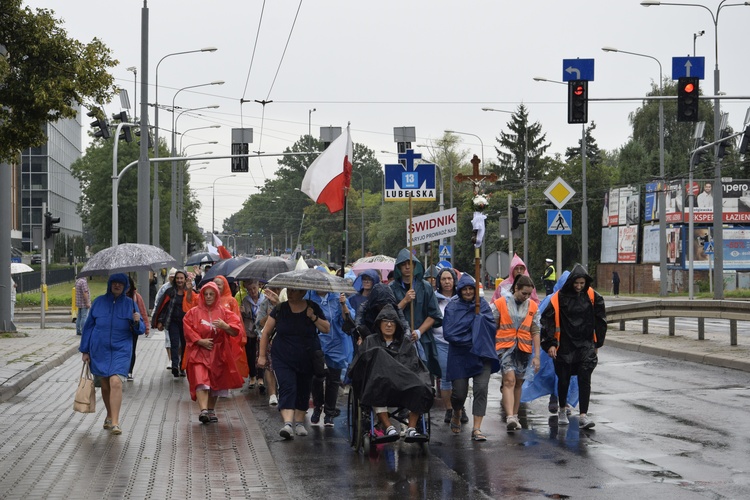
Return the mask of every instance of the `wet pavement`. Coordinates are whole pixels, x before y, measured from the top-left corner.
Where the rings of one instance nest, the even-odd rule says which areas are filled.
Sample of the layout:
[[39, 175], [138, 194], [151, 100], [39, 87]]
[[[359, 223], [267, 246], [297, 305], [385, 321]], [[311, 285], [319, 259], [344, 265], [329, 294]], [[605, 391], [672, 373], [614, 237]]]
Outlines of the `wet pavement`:
[[[482, 427], [489, 440], [485, 444], [470, 441], [470, 424], [456, 437], [442, 421], [444, 404], [438, 399], [432, 414], [432, 439], [426, 452], [418, 446], [401, 442], [382, 446], [373, 457], [354, 452], [348, 445], [345, 398], [338, 399], [342, 413], [333, 429], [307, 424], [311, 434], [286, 443], [277, 434], [282, 421], [264, 397], [240, 389], [219, 403], [219, 424], [203, 425], [197, 422], [197, 406], [190, 400], [185, 379], [175, 379], [164, 369], [167, 363], [162, 334], [139, 341], [135, 380], [125, 384], [121, 437], [102, 430], [104, 408], [99, 397], [96, 414], [83, 415], [72, 412], [73, 393], [81, 365], [74, 328], [40, 330], [21, 325], [22, 337], [0, 339], [0, 498], [498, 498], [511, 495], [516, 498], [750, 498], [750, 474], [748, 470], [750, 423], [750, 334], [740, 326], [739, 346], [730, 348], [726, 332], [707, 322], [707, 340], [698, 342], [688, 323], [680, 326], [681, 336], [667, 337], [652, 322], [649, 335], [611, 329], [594, 375], [591, 413], [597, 424], [593, 431], [578, 431], [575, 412], [568, 429], [558, 428], [541, 399], [522, 408], [523, 431], [507, 434], [500, 409], [499, 378], [492, 376], [487, 414]], [[683, 360], [700, 357], [699, 364]]]

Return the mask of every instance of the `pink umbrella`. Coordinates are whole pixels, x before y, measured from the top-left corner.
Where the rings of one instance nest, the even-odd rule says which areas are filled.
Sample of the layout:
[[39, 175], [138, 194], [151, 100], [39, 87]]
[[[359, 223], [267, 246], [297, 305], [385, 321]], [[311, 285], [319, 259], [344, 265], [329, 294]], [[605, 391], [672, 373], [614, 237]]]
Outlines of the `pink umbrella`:
[[390, 271], [393, 271], [395, 264], [395, 258], [383, 255], [377, 255], [375, 256], [362, 258], [355, 262], [351, 269], [354, 274], [359, 275], [363, 270], [372, 269], [378, 271], [381, 276], [381, 280], [386, 281], [387, 275]]

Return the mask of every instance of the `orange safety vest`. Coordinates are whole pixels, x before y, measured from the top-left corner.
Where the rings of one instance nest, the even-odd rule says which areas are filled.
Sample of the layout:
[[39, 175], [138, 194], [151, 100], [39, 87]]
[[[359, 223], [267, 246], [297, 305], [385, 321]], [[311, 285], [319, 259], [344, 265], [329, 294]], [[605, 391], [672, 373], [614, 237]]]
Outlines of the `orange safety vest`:
[[[550, 300], [550, 305], [554, 306], [555, 316], [555, 330], [554, 337], [559, 346], [560, 336], [560, 324], [559, 301], [558, 292], [555, 292], [552, 296]], [[587, 292], [593, 307], [595, 300], [594, 290], [590, 286]], [[595, 331], [593, 339], [596, 344], [597, 339]]]
[[538, 305], [533, 301], [529, 300], [529, 306], [528, 313], [521, 324], [517, 329], [513, 326], [505, 297], [500, 296], [494, 303], [499, 312], [499, 322], [496, 334], [496, 339], [495, 350], [511, 348], [517, 345], [520, 350], [527, 353], [532, 353], [532, 344], [531, 329], [534, 316], [538, 310]]

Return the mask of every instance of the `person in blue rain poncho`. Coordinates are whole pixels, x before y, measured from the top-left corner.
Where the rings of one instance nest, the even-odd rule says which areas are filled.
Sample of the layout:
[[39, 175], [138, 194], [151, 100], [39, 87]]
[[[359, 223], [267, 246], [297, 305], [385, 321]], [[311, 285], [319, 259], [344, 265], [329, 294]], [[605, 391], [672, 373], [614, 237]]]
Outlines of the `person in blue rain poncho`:
[[[348, 335], [344, 332], [343, 327], [345, 320], [354, 316], [354, 311], [343, 293], [335, 293], [308, 291], [305, 298], [319, 305], [330, 324], [330, 331], [324, 335], [319, 335], [320, 344], [325, 357], [327, 373], [324, 377], [314, 376], [312, 383], [312, 392], [314, 407], [310, 420], [311, 424], [319, 424], [321, 413], [325, 413], [323, 424], [327, 427], [334, 427], [334, 418], [337, 414], [337, 401], [342, 371], [346, 370], [353, 357], [354, 347]], [[322, 267], [317, 267], [319, 271], [326, 272]]]
[[[542, 349], [540, 357], [540, 369], [531, 380], [526, 379], [523, 385], [521, 403], [527, 403], [544, 396], [550, 395], [548, 406], [550, 413], [557, 414], [558, 410], [558, 397], [557, 392], [558, 381], [555, 373], [553, 359]], [[578, 404], [579, 394], [577, 377], [572, 376], [567, 398], [567, 405], [574, 407]], [[565, 271], [556, 282], [553, 289], [553, 293], [557, 292], [565, 284], [571, 271]], [[549, 294], [541, 303], [539, 309], [540, 317], [551, 300], [552, 294]], [[565, 407], [566, 412], [570, 414], [570, 409]]]
[[454, 435], [461, 432], [460, 419], [468, 391], [470, 377], [473, 383], [473, 428], [471, 436], [474, 441], [486, 441], [485, 437], [481, 430], [481, 424], [486, 411], [489, 380], [491, 374], [500, 371], [500, 363], [495, 350], [495, 336], [496, 332], [494, 316], [488, 303], [484, 299], [480, 299], [480, 313], [476, 314], [476, 281], [465, 272], [458, 281], [456, 294], [446, 306], [443, 322], [443, 335], [449, 346], [446, 378], [452, 382], [451, 403], [453, 412], [450, 427]]
[[117, 435], [121, 434], [119, 416], [122, 399], [122, 384], [126, 379], [130, 366], [133, 344], [133, 334], [145, 334], [145, 324], [138, 311], [135, 301], [126, 295], [129, 285], [128, 275], [120, 273], [109, 277], [106, 294], [96, 298], [93, 302], [83, 329], [79, 350], [82, 354], [83, 361], [90, 363], [90, 369], [93, 375], [101, 379], [102, 398], [106, 408], [105, 429], [111, 429], [112, 433]]

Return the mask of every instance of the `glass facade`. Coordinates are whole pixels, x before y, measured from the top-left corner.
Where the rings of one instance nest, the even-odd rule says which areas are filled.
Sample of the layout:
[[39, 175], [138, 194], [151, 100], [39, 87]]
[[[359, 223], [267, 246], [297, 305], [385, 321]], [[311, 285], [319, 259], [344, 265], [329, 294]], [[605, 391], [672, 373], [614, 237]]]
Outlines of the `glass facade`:
[[76, 210], [81, 193], [79, 182], [72, 175], [70, 169], [73, 162], [82, 156], [82, 127], [79, 113], [77, 119], [66, 119], [46, 124], [47, 141], [45, 145], [24, 150], [21, 156], [21, 222], [23, 251], [35, 251], [32, 240], [35, 227], [43, 232], [44, 217], [42, 211], [42, 204], [46, 202], [48, 210], [56, 217], [60, 217], [61, 233], [76, 236], [82, 236], [82, 221]]

